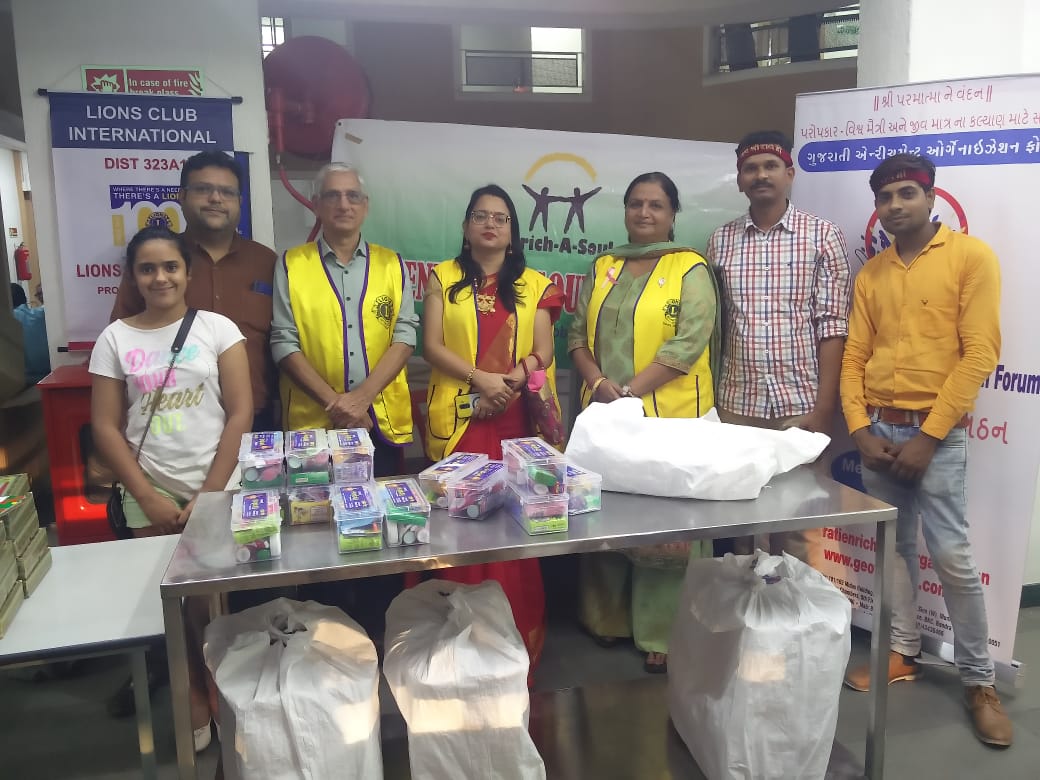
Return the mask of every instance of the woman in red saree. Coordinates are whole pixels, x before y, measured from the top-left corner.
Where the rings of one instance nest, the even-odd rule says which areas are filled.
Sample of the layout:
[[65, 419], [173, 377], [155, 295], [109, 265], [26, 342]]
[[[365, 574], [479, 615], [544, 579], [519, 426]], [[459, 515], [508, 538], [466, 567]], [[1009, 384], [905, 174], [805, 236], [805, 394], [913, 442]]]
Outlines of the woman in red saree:
[[[428, 391], [427, 454], [435, 462], [456, 451], [483, 453], [496, 460], [502, 459], [501, 440], [534, 435], [519, 389], [527, 372], [553, 363], [553, 324], [562, 310], [563, 294], [542, 274], [526, 267], [515, 208], [507, 192], [495, 185], [488, 185], [473, 192], [462, 223], [463, 243], [458, 257], [439, 264], [429, 278], [424, 301], [423, 330], [424, 357], [433, 367]], [[500, 583], [511, 605], [515, 621], [528, 650], [533, 670], [540, 656], [545, 636], [545, 599], [539, 563], [535, 558], [437, 570], [434, 576], [472, 585], [491, 578]], [[456, 397], [469, 394], [480, 396], [470, 417], [456, 405]]]

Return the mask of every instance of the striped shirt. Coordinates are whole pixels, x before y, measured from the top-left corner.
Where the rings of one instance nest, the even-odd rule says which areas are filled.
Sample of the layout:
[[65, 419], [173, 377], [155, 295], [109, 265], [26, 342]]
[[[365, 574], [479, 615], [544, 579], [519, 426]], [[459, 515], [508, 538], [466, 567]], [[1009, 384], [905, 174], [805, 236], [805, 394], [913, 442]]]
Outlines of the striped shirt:
[[818, 344], [822, 339], [847, 336], [851, 277], [844, 237], [836, 225], [789, 205], [781, 221], [767, 230], [757, 229], [748, 213], [718, 228], [709, 239], [707, 258], [717, 270], [723, 290], [725, 348], [717, 404], [723, 410], [746, 416], [770, 419], [811, 413], [815, 407], [818, 384]]

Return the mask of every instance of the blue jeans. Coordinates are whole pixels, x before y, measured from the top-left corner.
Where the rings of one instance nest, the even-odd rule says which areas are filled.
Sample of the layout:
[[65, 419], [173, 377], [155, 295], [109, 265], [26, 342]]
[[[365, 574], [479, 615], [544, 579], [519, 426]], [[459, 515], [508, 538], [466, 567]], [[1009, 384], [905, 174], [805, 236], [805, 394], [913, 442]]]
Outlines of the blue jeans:
[[[898, 508], [896, 551], [900, 557], [893, 567], [891, 648], [903, 655], [914, 656], [920, 652], [921, 642], [916, 619], [918, 582], [921, 568], [918, 553], [918, 524], [922, 526], [925, 543], [935, 572], [938, 577], [954, 633], [954, 656], [964, 685], [993, 685], [994, 667], [988, 651], [988, 626], [981, 582], [970, 547], [966, 514], [966, 496], [967, 438], [965, 429], [954, 428], [936, 448], [934, 456], [920, 482], [913, 484], [900, 481], [886, 473], [862, 469], [863, 482], [869, 494]], [[903, 445], [920, 432], [916, 426], [874, 422], [869, 432]]]

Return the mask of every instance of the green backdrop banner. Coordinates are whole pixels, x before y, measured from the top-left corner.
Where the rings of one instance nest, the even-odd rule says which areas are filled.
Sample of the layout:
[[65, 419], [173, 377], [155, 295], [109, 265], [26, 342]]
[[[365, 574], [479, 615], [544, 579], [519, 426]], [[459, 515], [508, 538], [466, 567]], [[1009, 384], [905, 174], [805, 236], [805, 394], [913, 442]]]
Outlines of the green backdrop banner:
[[746, 199], [736, 190], [734, 145], [728, 144], [629, 136], [459, 125], [349, 119], [338, 122], [331, 160], [354, 163], [361, 171], [372, 200], [364, 231], [365, 239], [394, 248], [404, 257], [420, 303], [433, 265], [460, 252], [463, 215], [472, 190], [492, 182], [509, 191], [518, 211], [523, 246], [529, 265], [549, 275], [566, 295], [565, 313], [556, 327], [557, 359], [566, 366], [565, 337], [584, 278], [594, 255], [626, 242], [622, 197], [629, 182], [640, 173], [658, 170], [670, 176], [678, 185], [682, 209], [676, 220], [676, 240], [702, 250], [712, 229], [746, 210]]

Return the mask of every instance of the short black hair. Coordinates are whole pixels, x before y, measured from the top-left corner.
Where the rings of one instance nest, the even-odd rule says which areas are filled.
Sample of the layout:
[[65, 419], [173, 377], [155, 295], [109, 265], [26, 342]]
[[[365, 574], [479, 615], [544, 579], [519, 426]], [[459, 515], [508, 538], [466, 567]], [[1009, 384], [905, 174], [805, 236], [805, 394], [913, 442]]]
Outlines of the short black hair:
[[762, 131], [756, 131], [746, 134], [738, 143], [735, 152], [738, 158], [744, 150], [752, 146], [764, 144], [779, 146], [789, 153], [791, 153], [793, 146], [792, 142], [783, 132], [776, 130], [766, 130]]
[[11, 282], [11, 295], [13, 303], [13, 308], [16, 308], [27, 303], [27, 298], [24, 289], [18, 284]]
[[900, 153], [889, 157], [877, 166], [872, 173], [869, 180], [869, 186], [875, 194], [900, 171], [907, 170], [923, 171], [927, 176], [930, 185], [922, 188], [927, 192], [934, 189], [936, 170], [935, 164], [926, 156], [904, 153]]
[[204, 151], [196, 154], [186, 160], [181, 170], [180, 181], [180, 188], [183, 189], [187, 186], [190, 174], [207, 167], [218, 167], [231, 171], [236, 178], [240, 191], [242, 187], [243, 172], [241, 166], [234, 158], [222, 151]]
[[126, 255], [126, 269], [128, 274], [133, 277], [136, 255], [142, 245], [149, 241], [156, 240], [168, 241], [174, 244], [185, 263], [187, 269], [190, 273], [191, 265], [191, 255], [189, 246], [182, 235], [172, 232], [168, 228], [159, 226], [147, 226], [136, 233], [127, 244]]

